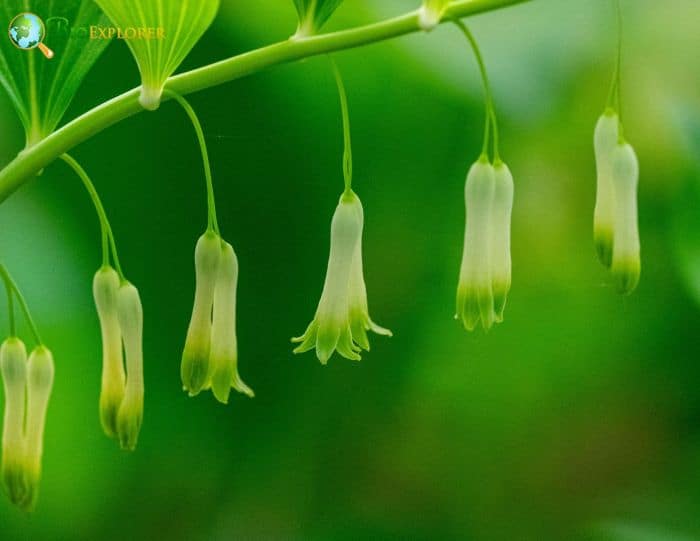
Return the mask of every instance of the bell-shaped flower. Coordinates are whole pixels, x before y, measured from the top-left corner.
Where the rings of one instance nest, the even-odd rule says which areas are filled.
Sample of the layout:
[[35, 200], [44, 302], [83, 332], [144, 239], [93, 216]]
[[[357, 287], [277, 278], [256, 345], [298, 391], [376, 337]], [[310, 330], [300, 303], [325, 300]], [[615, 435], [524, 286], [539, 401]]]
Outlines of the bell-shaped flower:
[[104, 432], [111, 437], [117, 437], [117, 415], [124, 396], [125, 386], [125, 374], [123, 360], [121, 331], [118, 318], [117, 301], [117, 294], [120, 282], [117, 272], [111, 266], [104, 266], [95, 273], [93, 281], [93, 294], [100, 324], [102, 341], [102, 354], [103, 358], [100, 400], [100, 418]]
[[439, 24], [446, 8], [449, 3], [449, 0], [424, 0], [422, 5], [418, 12], [418, 19], [420, 28], [425, 31], [429, 31]]
[[198, 239], [195, 251], [195, 270], [196, 282], [193, 309], [187, 333], [181, 364], [181, 377], [184, 390], [188, 392], [190, 396], [195, 396], [206, 386], [208, 378], [212, 321], [212, 312], [215, 290], [221, 255], [221, 238], [214, 232], [208, 231]]
[[26, 470], [24, 458], [25, 454], [24, 429], [27, 374], [27, 356], [25, 347], [22, 341], [15, 337], [10, 337], [4, 341], [0, 347], [0, 368], [3, 380], [5, 401], [2, 442], [2, 484], [12, 503], [20, 505], [24, 502], [28, 492]]
[[606, 267], [610, 267], [612, 260], [613, 244], [616, 206], [612, 175], [612, 157], [618, 142], [619, 128], [619, 118], [616, 112], [609, 108], [600, 117], [597, 122], [594, 133], [594, 148], [597, 178], [596, 185], [596, 198], [594, 214], [594, 240], [597, 254], [599, 259]]
[[140, 101], [144, 108], [153, 110], [158, 108], [166, 80], [178, 67], [199, 40], [215, 18], [219, 5], [219, 0], [184, 1], [180, 0], [96, 0], [98, 5], [121, 32], [139, 67], [142, 83]]
[[638, 284], [641, 271], [637, 205], [637, 190], [639, 174], [639, 167], [637, 157], [630, 143], [621, 143], [616, 146], [612, 156], [612, 179], [615, 197], [615, 218], [614, 235], [611, 271], [618, 291], [623, 294], [630, 294]]
[[360, 360], [359, 347], [355, 345], [350, 324], [349, 303], [350, 290], [349, 286], [353, 260], [361, 236], [362, 226], [361, 216], [358, 208], [361, 204], [353, 191], [343, 193], [332, 219], [330, 251], [325, 281], [316, 314], [303, 335], [292, 339], [298, 346], [294, 349], [294, 353], [301, 353], [315, 348], [318, 359], [325, 365], [336, 349], [344, 357], [354, 360]]
[[237, 365], [236, 308], [237, 282], [238, 278], [238, 261], [232, 246], [228, 242], [222, 241], [221, 253], [214, 294], [209, 370], [209, 379], [212, 390], [217, 400], [225, 404], [227, 403], [231, 387], [253, 398], [254, 393], [239, 377]]
[[136, 287], [127, 282], [121, 285], [117, 293], [117, 310], [126, 360], [126, 382], [124, 396], [117, 415], [117, 431], [121, 447], [126, 450], [133, 450], [136, 446], [143, 418], [144, 385], [143, 376], [143, 311], [139, 293]]
[[488, 162], [487, 158], [483, 157], [472, 165], [468, 173], [465, 186], [466, 219], [463, 254], [457, 296], [457, 308], [455, 318], [460, 319], [467, 330], [473, 330], [480, 322], [485, 329], [489, 329], [495, 321], [494, 300], [492, 285], [491, 240], [491, 218], [495, 187], [494, 167]]
[[499, 160], [494, 165], [494, 192], [491, 216], [491, 249], [490, 253], [491, 261], [492, 285], [495, 317], [498, 322], [502, 321], [507, 298], [511, 284], [511, 217], [513, 204], [514, 190], [513, 177], [507, 165]]
[[27, 400], [26, 423], [26, 453], [27, 481], [28, 493], [23, 504], [24, 509], [32, 509], [38, 496], [39, 484], [41, 476], [41, 466], [43, 451], [44, 432], [47, 410], [54, 379], [54, 361], [50, 350], [40, 345], [32, 351], [27, 364]]
[[362, 232], [364, 224], [364, 212], [359, 198], [357, 198], [357, 210], [360, 221], [360, 237], [357, 242], [353, 256], [351, 271], [349, 281], [349, 298], [348, 303], [352, 338], [360, 347], [368, 351], [370, 348], [367, 331], [386, 336], [392, 336], [392, 332], [374, 323], [369, 314], [366, 287], [364, 278], [362, 256]]

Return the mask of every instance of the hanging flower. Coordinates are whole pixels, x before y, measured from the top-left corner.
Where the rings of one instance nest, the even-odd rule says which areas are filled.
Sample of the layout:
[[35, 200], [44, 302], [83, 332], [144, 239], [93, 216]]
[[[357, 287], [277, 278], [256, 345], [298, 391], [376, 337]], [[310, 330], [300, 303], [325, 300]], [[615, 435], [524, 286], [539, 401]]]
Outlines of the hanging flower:
[[181, 363], [181, 376], [184, 389], [192, 396], [197, 395], [205, 386], [208, 378], [213, 305], [215, 290], [221, 255], [221, 240], [219, 236], [211, 231], [207, 231], [198, 240], [195, 251], [195, 266], [196, 282], [194, 303]]
[[491, 249], [490, 254], [491, 260], [492, 286], [494, 301], [494, 309], [496, 321], [502, 322], [507, 298], [510, 289], [512, 269], [510, 248], [511, 240], [511, 217], [513, 204], [514, 190], [513, 177], [507, 165], [499, 160], [494, 164], [494, 195], [491, 216]]
[[611, 271], [618, 291], [623, 294], [630, 294], [638, 285], [641, 267], [637, 209], [637, 191], [639, 172], [638, 160], [633, 148], [628, 142], [617, 145], [612, 155], [612, 182], [614, 187], [615, 209], [615, 218], [614, 235]]
[[232, 246], [223, 240], [214, 294], [209, 366], [210, 384], [216, 399], [225, 404], [227, 403], [231, 387], [244, 394], [253, 397], [254, 393], [241, 379], [238, 373], [237, 362], [238, 358], [237, 349], [236, 324], [236, 298], [238, 274], [238, 261]]
[[43, 444], [46, 415], [54, 378], [54, 361], [50, 350], [44, 346], [39, 345], [32, 351], [27, 364], [27, 399], [26, 422], [26, 448], [27, 486], [28, 490], [23, 507], [29, 509], [33, 508], [37, 499], [41, 474], [41, 466], [43, 451]]
[[594, 239], [597, 256], [606, 267], [610, 267], [612, 260], [615, 214], [615, 198], [612, 175], [612, 156], [618, 142], [619, 126], [619, 118], [614, 109], [608, 108], [598, 120], [594, 131], [594, 146], [597, 176], [596, 189], [596, 198], [594, 214]]
[[136, 287], [127, 282], [121, 285], [117, 293], [117, 310], [126, 360], [126, 381], [124, 395], [117, 416], [117, 431], [121, 447], [126, 450], [133, 450], [136, 446], [143, 418], [144, 383], [143, 378], [143, 312], [139, 293]]
[[[158, 108], [166, 80], [174, 72], [211, 24], [218, 10], [219, 0], [184, 1], [180, 0], [95, 0], [100, 7], [116, 26], [123, 29], [123, 36], [137, 63], [141, 74], [142, 83], [140, 101], [144, 108], [154, 110]], [[146, 31], [149, 35], [143, 36]]]
[[362, 233], [364, 222], [364, 210], [358, 197], [357, 199], [357, 210], [360, 222], [360, 235], [353, 255], [352, 266], [349, 281], [349, 302], [348, 300], [351, 331], [353, 340], [362, 348], [369, 352], [370, 347], [367, 335], [368, 330], [380, 335], [392, 336], [392, 332], [374, 323], [369, 315], [366, 288], [363, 271], [362, 252]]
[[429, 31], [436, 27], [440, 22], [444, 12], [450, 0], [424, 0], [418, 14], [419, 25], [423, 31]]
[[492, 287], [491, 230], [491, 217], [495, 186], [494, 167], [483, 157], [472, 165], [468, 173], [465, 185], [466, 222], [463, 254], [457, 296], [457, 306], [456, 319], [461, 319], [466, 329], [471, 331], [481, 322], [483, 328], [488, 330], [495, 322], [494, 299]]
[[362, 233], [362, 222], [359, 207], [361, 203], [353, 191], [343, 193], [332, 219], [330, 251], [324, 286], [315, 316], [303, 335], [292, 339], [298, 346], [294, 349], [294, 353], [302, 353], [314, 348], [321, 363], [325, 364], [336, 349], [344, 357], [354, 360], [360, 360], [359, 347], [354, 344], [350, 323], [349, 304], [350, 290], [349, 286], [353, 260]]
[[93, 293], [101, 329], [103, 358], [100, 400], [100, 418], [104, 432], [111, 437], [117, 437], [117, 415], [124, 395], [125, 385], [125, 374], [123, 360], [121, 331], [118, 318], [117, 301], [117, 294], [119, 287], [119, 278], [117, 273], [111, 266], [104, 266], [95, 273], [93, 281]]
[[4, 341], [0, 347], [0, 369], [2, 373], [4, 389], [5, 403], [2, 443], [2, 480], [4, 488], [10, 499], [14, 504], [21, 505], [25, 500], [28, 491], [24, 458], [25, 454], [24, 429], [27, 371], [27, 356], [24, 344], [21, 340], [15, 337], [10, 337]]

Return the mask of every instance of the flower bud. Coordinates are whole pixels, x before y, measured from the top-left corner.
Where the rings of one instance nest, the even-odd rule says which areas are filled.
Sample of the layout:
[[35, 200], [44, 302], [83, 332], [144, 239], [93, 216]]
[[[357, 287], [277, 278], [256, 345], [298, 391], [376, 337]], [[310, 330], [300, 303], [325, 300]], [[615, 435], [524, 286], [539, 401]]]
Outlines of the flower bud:
[[143, 313], [141, 301], [137, 288], [130, 283], [124, 283], [117, 292], [117, 309], [126, 359], [126, 381], [124, 397], [118, 412], [117, 421], [117, 431], [121, 447], [126, 450], [133, 450], [136, 446], [142, 422], [144, 389], [143, 374]]
[[491, 264], [491, 214], [495, 188], [494, 167], [484, 158], [480, 158], [469, 170], [465, 185], [466, 219], [463, 254], [457, 296], [457, 306], [456, 319], [461, 319], [466, 329], [472, 331], [480, 321], [485, 329], [490, 329], [495, 319]]
[[330, 250], [326, 276], [320, 301], [314, 318], [303, 335], [291, 340], [301, 344], [294, 349], [294, 353], [302, 353], [315, 347], [318, 359], [325, 365], [335, 350], [348, 359], [360, 360], [359, 349], [353, 342], [349, 316], [349, 284], [354, 254], [361, 235], [362, 225], [358, 210], [359, 200], [353, 192], [342, 194], [332, 220]]
[[3, 485], [11, 501], [15, 504], [22, 504], [27, 495], [27, 479], [24, 458], [25, 447], [24, 436], [25, 401], [27, 375], [27, 356], [25, 347], [22, 341], [14, 337], [10, 337], [4, 341], [0, 347], [0, 369], [3, 378], [5, 401], [2, 447], [2, 479]]
[[124, 396], [125, 380], [125, 374], [123, 362], [121, 333], [117, 310], [117, 292], [119, 288], [119, 278], [115, 270], [107, 265], [98, 270], [93, 279], [93, 293], [101, 328], [103, 358], [100, 403], [100, 418], [104, 432], [111, 437], [117, 437], [117, 414]]
[[141, 74], [142, 84], [140, 102], [144, 108], [153, 110], [158, 108], [165, 81], [174, 72], [211, 24], [219, 8], [219, 0], [183, 1], [179, 0], [95, 0], [109, 18], [124, 33], [120, 37], [125, 40], [135, 59]]
[[190, 396], [195, 396], [206, 386], [208, 376], [212, 318], [212, 310], [221, 252], [221, 238], [213, 232], [207, 232], [198, 239], [195, 251], [195, 264], [196, 282], [194, 303], [181, 363], [181, 376], [184, 390], [188, 391]]
[[364, 223], [364, 214], [362, 205], [358, 197], [357, 209], [360, 222], [360, 235], [353, 256], [352, 266], [349, 281], [349, 313], [352, 338], [360, 347], [368, 351], [370, 347], [367, 335], [368, 330], [384, 336], [392, 336], [391, 331], [374, 323], [369, 314], [366, 288], [363, 271], [362, 252], [362, 231]]
[[27, 469], [27, 482], [28, 492], [23, 505], [24, 509], [32, 509], [38, 496], [39, 484], [41, 476], [41, 466], [43, 451], [43, 444], [46, 415], [54, 379], [54, 363], [52, 355], [49, 349], [40, 345], [33, 350], [28, 361], [27, 376], [26, 449], [25, 462]]
[[423, 4], [418, 12], [419, 25], [423, 31], [430, 31], [438, 25], [449, 2], [449, 0], [424, 0]]
[[608, 109], [597, 121], [594, 134], [594, 147], [597, 177], [596, 188], [596, 198], [594, 214], [594, 240], [597, 254], [599, 259], [606, 267], [610, 267], [612, 258], [615, 216], [615, 196], [612, 177], [612, 155], [617, 145], [619, 129], [619, 117], [612, 109]]
[[214, 295], [212, 330], [211, 329], [210, 378], [212, 390], [217, 400], [225, 404], [227, 403], [231, 387], [253, 398], [254, 392], [239, 378], [237, 365], [236, 308], [236, 296], [238, 273], [238, 261], [232, 246], [228, 242], [223, 242]]
[[512, 174], [506, 164], [502, 162], [497, 162], [494, 167], [494, 196], [491, 217], [491, 253], [492, 285], [494, 300], [494, 308], [496, 320], [501, 323], [508, 293], [511, 285], [511, 255], [510, 251], [511, 237], [511, 216], [513, 204], [514, 186]]
[[612, 156], [612, 175], [615, 197], [615, 221], [614, 238], [611, 270], [618, 291], [623, 294], [629, 294], [635, 289], [639, 281], [641, 267], [637, 209], [637, 191], [639, 172], [639, 167], [636, 155], [631, 145], [625, 143], [617, 145]]

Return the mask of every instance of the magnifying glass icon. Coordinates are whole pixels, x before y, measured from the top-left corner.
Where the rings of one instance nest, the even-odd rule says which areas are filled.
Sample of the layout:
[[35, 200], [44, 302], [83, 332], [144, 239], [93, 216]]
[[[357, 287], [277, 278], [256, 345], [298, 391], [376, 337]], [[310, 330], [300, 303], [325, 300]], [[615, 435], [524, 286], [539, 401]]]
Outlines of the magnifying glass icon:
[[14, 17], [10, 24], [8, 32], [11, 42], [18, 48], [24, 50], [29, 50], [37, 48], [42, 52], [47, 59], [52, 59], [55, 53], [42, 42], [46, 36], [46, 28], [42, 19], [38, 16], [30, 12], [24, 12]]

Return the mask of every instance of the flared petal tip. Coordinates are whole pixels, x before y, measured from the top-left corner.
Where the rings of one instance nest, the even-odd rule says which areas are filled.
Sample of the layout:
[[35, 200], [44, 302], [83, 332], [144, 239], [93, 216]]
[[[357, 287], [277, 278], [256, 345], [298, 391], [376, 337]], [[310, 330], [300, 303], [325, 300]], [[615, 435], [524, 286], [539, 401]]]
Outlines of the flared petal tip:
[[237, 374], [233, 379], [232, 386], [236, 391], [249, 397], [250, 398], [254, 398], [255, 394], [253, 390], [240, 378]]

